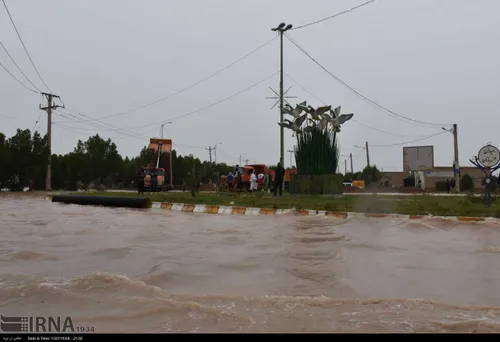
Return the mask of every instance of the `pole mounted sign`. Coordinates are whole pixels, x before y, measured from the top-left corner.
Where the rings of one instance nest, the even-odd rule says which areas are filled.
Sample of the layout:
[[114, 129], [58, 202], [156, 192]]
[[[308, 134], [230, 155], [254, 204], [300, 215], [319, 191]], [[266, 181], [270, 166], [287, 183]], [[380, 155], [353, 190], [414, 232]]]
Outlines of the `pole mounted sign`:
[[491, 186], [492, 178], [491, 180], [492, 173], [499, 169], [500, 169], [500, 150], [496, 147], [490, 144], [488, 144], [480, 149], [477, 156], [474, 157], [474, 160], [470, 159], [470, 162], [482, 170], [485, 174], [484, 183], [485, 181], [485, 192], [484, 199], [485, 207], [490, 207], [491, 203]]

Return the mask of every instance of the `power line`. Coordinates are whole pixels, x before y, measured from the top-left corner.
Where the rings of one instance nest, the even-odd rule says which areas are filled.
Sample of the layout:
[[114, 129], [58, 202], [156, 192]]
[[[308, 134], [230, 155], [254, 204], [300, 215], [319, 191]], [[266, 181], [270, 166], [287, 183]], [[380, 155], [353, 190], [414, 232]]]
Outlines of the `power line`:
[[137, 133], [129, 132], [124, 129], [102, 122], [99, 120], [95, 119], [83, 114], [76, 112], [76, 113], [85, 118], [90, 118], [91, 120], [86, 121], [81, 119], [75, 115], [67, 111], [70, 111], [66, 108], [66, 112], [58, 109], [58, 114], [70, 120], [76, 121], [80, 123], [84, 123], [99, 129], [104, 128], [109, 131], [120, 133], [126, 135], [131, 138], [134, 138], [140, 140], [149, 139], [149, 137]]
[[294, 28], [291, 30], [296, 30], [311, 26], [332, 19], [341, 15], [349, 13], [357, 9], [365, 6], [371, 3], [375, 2], [375, 0], [371, 0], [364, 3], [333, 15], [316, 21], [303, 25]]
[[[58, 122], [54, 122], [53, 124], [57, 126], [61, 127], [70, 131], [72, 130], [73, 131], [78, 132], [82, 134], [88, 134], [87, 131], [93, 131], [90, 129], [85, 129], [78, 127], [69, 126]], [[205, 148], [204, 146], [200, 146], [186, 145], [174, 143], [176, 144], [174, 145], [182, 148], [201, 149]], [[126, 135], [124, 136], [108, 137], [111, 139], [118, 139], [129, 138], [131, 137]], [[108, 129], [100, 129], [103, 131], [112, 131], [114, 130]]]
[[40, 92], [42, 91], [37, 87], [33, 83], [26, 75], [19, 66], [10, 54], [9, 52], [1, 41], [0, 40], [0, 45], [6, 53], [18, 70], [24, 77], [34, 88]]
[[[401, 134], [394, 133], [385, 131], [368, 125], [361, 122], [360, 121], [353, 118], [352, 121], [355, 122], [360, 125], [365, 127], [379, 132], [384, 134], [408, 138], [409, 137], [413, 137], [417, 138], [420, 137], [424, 137], [423, 135], [417, 136], [412, 136]], [[311, 96], [323, 104], [327, 104], [326, 102], [320, 99], [292, 78], [287, 74], [285, 73], [286, 76], [294, 83]]]
[[38, 93], [36, 94], [40, 93], [28, 87], [28, 86], [23, 83], [10, 72], [0, 61], [0, 66], [15, 80], [24, 87], [28, 90], [34, 93]]
[[370, 145], [370, 147], [388, 147], [404, 145], [421, 141], [426, 140], [433, 137], [438, 136], [442, 134], [447, 133], [447, 131], [443, 131], [438, 133], [437, 133], [423, 138], [411, 141], [404, 142], [400, 143], [391, 144], [383, 145]]
[[176, 92], [164, 97], [141, 106], [125, 111], [102, 117], [99, 119], [105, 119], [114, 117], [122, 115], [145, 108], [173, 97], [178, 95], [214, 77], [238, 63], [244, 60], [255, 53], [269, 44], [277, 38], [277, 36], [259, 46], [255, 49], [241, 57], [235, 61], [224, 67], [220, 69], [208, 76]]
[[4, 6], [6, 10], [12, 24], [23, 47], [32, 65], [40, 79], [47, 89], [52, 93], [52, 91], [47, 85], [44, 80], [41, 76], [30, 55], [24, 43], [12, 17], [5, 1], [6, 0], [2, 0]]
[[[126, 135], [123, 137], [134, 138], [142, 141], [145, 139], [149, 139], [150, 137], [141, 134], [130, 132], [126, 130], [103, 122], [100, 126], [98, 123], [101, 120], [97, 120], [97, 123], [91, 122], [83, 121], [79, 118], [73, 114], [64, 112], [58, 114], [68, 119], [81, 123], [85, 123], [92, 126], [98, 130], [110, 132], [115, 132], [119, 134]], [[60, 126], [68, 129], [72, 129], [81, 131], [86, 130], [92, 130], [90, 129], [85, 129], [78, 127], [73, 127], [61, 124], [62, 123], [58, 122], [54, 123]], [[175, 144], [177, 146], [187, 148], [199, 149], [206, 148], [203, 146], [195, 146], [191, 145]], [[85, 117], [89, 116], [76, 112], [75, 113]], [[61, 112], [60, 108], [58, 111]], [[105, 125], [110, 127], [103, 126]]]
[[368, 103], [376, 107], [377, 108], [382, 110], [393, 116], [410, 121], [417, 124], [423, 125], [438, 126], [442, 127], [443, 126], [449, 126], [449, 124], [439, 124], [426, 122], [413, 119], [397, 113], [387, 108], [368, 98], [357, 91], [348, 84], [336, 76], [327, 69], [322, 65], [315, 59], [304, 49], [289, 36], [285, 34], [286, 37], [302, 52], [308, 57], [323, 70], [353, 93]]
[[352, 119], [352, 121], [353, 121], [360, 125], [378, 132], [389, 135], [400, 137], [404, 137], [408, 138], [409, 137], [425, 137], [426, 135], [413, 136], [404, 134], [399, 134], [385, 131], [371, 126], [365, 124], [356, 119]]
[[203, 107], [191, 112], [175, 117], [171, 118], [161, 121], [146, 125], [134, 127], [138, 129], [148, 127], [156, 125], [163, 123], [167, 121], [171, 121], [195, 114], [199, 112], [210, 108], [227, 101], [249, 90], [266, 81], [276, 75], [279, 72], [276, 72], [271, 75], [253, 84], [248, 87], [229, 96], [213, 103]]
[[38, 124], [42, 115], [44, 112], [42, 112], [44, 111], [40, 112], [39, 116], [34, 125], [31, 131], [34, 132], [36, 127]]

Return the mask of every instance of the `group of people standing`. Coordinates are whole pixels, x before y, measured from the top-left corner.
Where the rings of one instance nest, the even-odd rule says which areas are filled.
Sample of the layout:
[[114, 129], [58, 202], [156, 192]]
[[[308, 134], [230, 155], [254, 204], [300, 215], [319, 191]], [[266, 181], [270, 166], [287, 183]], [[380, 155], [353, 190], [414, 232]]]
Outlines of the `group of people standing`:
[[[255, 170], [252, 171], [250, 175], [250, 183], [249, 190], [250, 192], [265, 191], [273, 191], [275, 196], [280, 195], [278, 196], [282, 196], [284, 176], [285, 174], [285, 170], [279, 162], [274, 172], [275, 177], [273, 183], [273, 178], [271, 173], [261, 173], [257, 174]], [[242, 174], [242, 170], [237, 164], [233, 171], [229, 173], [227, 177], [226, 176], [228, 186], [233, 189], [233, 191], [237, 190], [241, 191], [243, 189]]]

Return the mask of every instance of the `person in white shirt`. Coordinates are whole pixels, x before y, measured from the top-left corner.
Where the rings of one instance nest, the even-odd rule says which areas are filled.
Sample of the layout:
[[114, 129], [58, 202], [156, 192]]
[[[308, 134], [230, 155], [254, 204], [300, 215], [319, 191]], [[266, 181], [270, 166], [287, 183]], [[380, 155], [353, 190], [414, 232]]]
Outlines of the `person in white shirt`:
[[257, 191], [258, 187], [257, 186], [257, 177], [254, 170], [251, 175], [250, 180], [250, 192], [255, 191], [253, 190]]

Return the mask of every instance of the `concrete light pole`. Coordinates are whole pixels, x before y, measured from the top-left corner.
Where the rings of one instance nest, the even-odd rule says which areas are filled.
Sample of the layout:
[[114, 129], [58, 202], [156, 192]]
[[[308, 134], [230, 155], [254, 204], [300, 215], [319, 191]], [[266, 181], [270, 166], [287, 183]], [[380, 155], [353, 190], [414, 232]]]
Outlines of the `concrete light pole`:
[[[280, 33], [280, 91], [279, 95], [280, 99], [280, 122], [283, 122], [284, 118], [284, 114], [283, 110], [284, 104], [284, 87], [283, 78], [284, 74], [283, 67], [284, 63], [283, 44], [283, 36], [286, 31], [292, 29], [293, 25], [284, 23], [280, 23], [277, 28], [272, 28], [271, 30]], [[280, 163], [284, 168], [284, 128], [280, 126]]]

